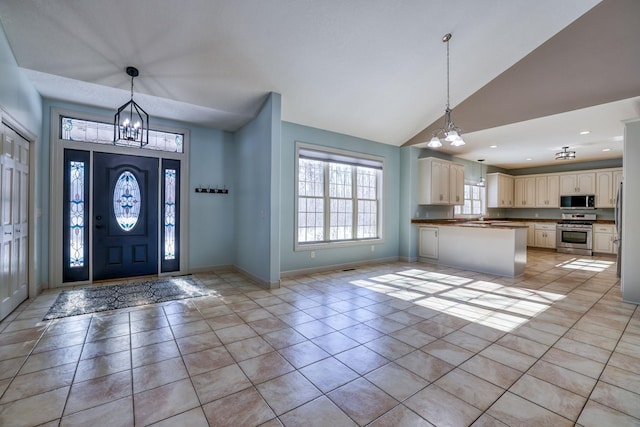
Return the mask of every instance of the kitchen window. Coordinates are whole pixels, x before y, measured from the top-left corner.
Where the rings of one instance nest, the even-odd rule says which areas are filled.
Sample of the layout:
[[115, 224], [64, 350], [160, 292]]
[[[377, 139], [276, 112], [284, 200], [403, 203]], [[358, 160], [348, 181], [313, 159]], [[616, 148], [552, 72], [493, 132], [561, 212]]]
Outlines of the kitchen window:
[[485, 196], [486, 194], [485, 187], [474, 184], [464, 184], [464, 205], [459, 205], [455, 206], [454, 213], [455, 216], [466, 217], [476, 217], [483, 216], [486, 211]]
[[333, 245], [350, 245], [381, 238], [381, 192], [383, 172], [383, 159], [376, 157], [339, 150], [320, 148], [306, 144], [298, 143], [296, 147], [296, 217], [295, 226], [296, 232], [295, 243], [298, 250], [308, 249], [316, 245], [328, 244]]

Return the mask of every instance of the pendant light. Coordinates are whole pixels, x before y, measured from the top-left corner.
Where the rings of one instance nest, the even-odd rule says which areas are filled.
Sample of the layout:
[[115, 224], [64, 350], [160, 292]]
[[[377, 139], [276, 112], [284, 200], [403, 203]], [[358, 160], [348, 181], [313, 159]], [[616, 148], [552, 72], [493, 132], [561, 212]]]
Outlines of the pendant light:
[[486, 160], [484, 159], [479, 159], [478, 161], [480, 165], [480, 178], [477, 184], [477, 186], [484, 187], [485, 185], [485, 179], [483, 175], [483, 162]]
[[461, 129], [454, 124], [451, 118], [449, 79], [449, 57], [450, 59], [449, 50], [449, 42], [452, 37], [451, 33], [447, 33], [442, 37], [442, 41], [446, 43], [447, 51], [447, 100], [444, 118], [444, 126], [435, 131], [427, 146], [431, 148], [438, 148], [442, 146], [441, 137], [455, 147], [465, 145], [465, 143], [461, 136]]
[[571, 160], [575, 159], [576, 154], [575, 151], [568, 151], [569, 146], [564, 146], [562, 147], [563, 151], [557, 152], [555, 156], [555, 160]]
[[129, 65], [125, 71], [131, 78], [131, 100], [119, 107], [114, 117], [114, 137], [113, 144], [115, 145], [120, 141], [127, 141], [127, 145], [131, 145], [131, 143], [137, 143], [141, 147], [148, 145], [149, 116], [133, 99], [133, 79], [139, 75], [138, 69]]

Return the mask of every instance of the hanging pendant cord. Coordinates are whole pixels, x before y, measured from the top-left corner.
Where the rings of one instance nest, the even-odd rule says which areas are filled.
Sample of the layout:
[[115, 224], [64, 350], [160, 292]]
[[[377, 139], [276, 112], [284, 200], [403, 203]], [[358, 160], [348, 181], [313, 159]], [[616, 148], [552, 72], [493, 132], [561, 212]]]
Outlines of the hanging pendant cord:
[[450, 107], [450, 98], [449, 79], [450, 68], [449, 65], [449, 39], [446, 40], [447, 60], [447, 109], [451, 108]]

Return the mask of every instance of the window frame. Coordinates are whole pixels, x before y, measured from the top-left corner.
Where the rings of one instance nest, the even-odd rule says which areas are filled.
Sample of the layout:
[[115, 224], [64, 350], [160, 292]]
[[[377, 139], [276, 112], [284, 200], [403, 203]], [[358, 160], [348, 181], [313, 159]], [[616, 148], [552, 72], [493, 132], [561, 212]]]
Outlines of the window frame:
[[[294, 227], [293, 231], [294, 251], [308, 251], [323, 248], [333, 248], [379, 244], [384, 242], [383, 206], [385, 159], [378, 156], [305, 143], [297, 141], [295, 146], [294, 189]], [[326, 171], [331, 163], [339, 163], [378, 169], [376, 188], [377, 196], [376, 200], [377, 204], [377, 237], [369, 238], [354, 238], [342, 240], [326, 240], [329, 236], [331, 226], [330, 222], [331, 212], [329, 208], [331, 201], [336, 198], [331, 196], [329, 190], [330, 185]], [[323, 214], [324, 218], [323, 229], [325, 240], [311, 242], [298, 242], [299, 214], [299, 162], [301, 158], [301, 152], [304, 153], [304, 158], [323, 162], [323, 169], [325, 176], [323, 187], [324, 189], [322, 198], [324, 207]], [[357, 174], [355, 169], [352, 173], [352, 195], [350, 199], [353, 204], [352, 216], [353, 220], [351, 225], [352, 235], [357, 235], [358, 229], [358, 201], [362, 200], [369, 201], [373, 199], [358, 198], [357, 189]]]
[[479, 182], [471, 181], [465, 181], [464, 186], [478, 187], [481, 192], [480, 202], [481, 200], [481, 213], [477, 214], [476, 213], [468, 214], [460, 213], [456, 213], [456, 208], [460, 207], [461, 211], [462, 211], [464, 207], [464, 203], [467, 199], [465, 198], [462, 205], [458, 205], [454, 206], [454, 218], [461, 218], [474, 219], [482, 217], [486, 215], [487, 211], [487, 201], [486, 186], [480, 186]]

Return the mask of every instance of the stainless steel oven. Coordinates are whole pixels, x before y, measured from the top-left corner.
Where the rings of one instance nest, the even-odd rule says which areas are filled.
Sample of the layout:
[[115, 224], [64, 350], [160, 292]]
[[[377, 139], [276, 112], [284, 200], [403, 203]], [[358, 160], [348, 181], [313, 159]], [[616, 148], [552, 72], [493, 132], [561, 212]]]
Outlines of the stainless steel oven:
[[592, 246], [593, 224], [596, 218], [596, 214], [562, 214], [563, 220], [558, 223], [556, 229], [556, 247], [558, 252], [584, 255], [593, 256]]

